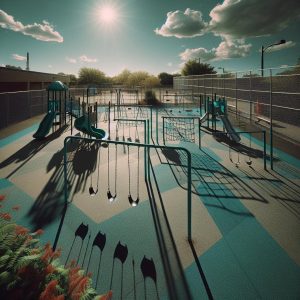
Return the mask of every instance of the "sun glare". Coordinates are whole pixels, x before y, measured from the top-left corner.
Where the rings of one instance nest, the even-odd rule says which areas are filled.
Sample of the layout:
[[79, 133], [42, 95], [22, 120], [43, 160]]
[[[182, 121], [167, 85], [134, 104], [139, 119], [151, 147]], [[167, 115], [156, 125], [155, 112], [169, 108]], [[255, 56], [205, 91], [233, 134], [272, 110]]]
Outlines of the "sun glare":
[[99, 13], [100, 21], [106, 24], [113, 24], [117, 21], [118, 15], [117, 9], [111, 5], [105, 5], [99, 9]]

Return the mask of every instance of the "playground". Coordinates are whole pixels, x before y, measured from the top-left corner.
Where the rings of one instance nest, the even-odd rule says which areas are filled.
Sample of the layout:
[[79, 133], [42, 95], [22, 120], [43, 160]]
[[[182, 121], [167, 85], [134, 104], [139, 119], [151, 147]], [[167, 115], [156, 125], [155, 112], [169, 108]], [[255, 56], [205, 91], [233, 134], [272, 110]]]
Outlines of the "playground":
[[264, 127], [236, 121], [225, 98], [192, 93], [188, 90], [165, 90], [161, 96], [162, 102], [154, 106], [146, 104], [138, 90], [121, 88], [72, 90], [60, 82], [54, 82], [47, 89], [47, 113], [8, 127], [0, 131], [0, 194], [5, 196], [0, 211], [10, 212], [14, 221], [33, 230], [43, 228], [42, 243], [50, 242], [54, 249], [62, 248], [61, 261], [65, 266], [73, 260], [87, 273], [92, 272], [93, 287], [101, 294], [112, 289], [114, 299], [300, 299], [300, 160], [270, 145], [268, 134]]

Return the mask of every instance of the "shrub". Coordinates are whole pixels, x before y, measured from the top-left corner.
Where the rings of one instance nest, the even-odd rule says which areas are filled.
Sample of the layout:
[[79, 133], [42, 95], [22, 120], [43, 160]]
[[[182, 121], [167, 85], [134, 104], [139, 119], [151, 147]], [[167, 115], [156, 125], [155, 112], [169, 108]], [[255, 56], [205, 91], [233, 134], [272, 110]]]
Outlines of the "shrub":
[[144, 101], [146, 105], [150, 105], [157, 106], [161, 104], [157, 98], [156, 97], [155, 93], [151, 90], [147, 90], [145, 93], [145, 99]]
[[53, 251], [49, 243], [44, 246], [40, 246], [38, 236], [44, 231], [40, 230], [32, 233], [26, 228], [18, 225], [11, 221], [11, 216], [7, 213], [0, 213], [0, 299], [14, 299], [67, 300], [88, 299], [106, 300], [111, 299], [112, 295], [111, 291], [105, 295], [99, 296], [91, 286], [92, 282], [90, 276], [85, 276], [83, 271], [72, 262], [69, 266], [65, 267], [59, 263], [60, 250]]

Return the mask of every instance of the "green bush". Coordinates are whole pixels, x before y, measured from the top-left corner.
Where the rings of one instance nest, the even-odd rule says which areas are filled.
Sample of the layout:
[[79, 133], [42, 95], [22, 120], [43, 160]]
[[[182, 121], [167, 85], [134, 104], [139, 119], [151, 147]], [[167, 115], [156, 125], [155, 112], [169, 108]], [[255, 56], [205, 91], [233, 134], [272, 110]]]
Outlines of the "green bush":
[[[92, 288], [92, 281], [89, 275], [85, 276], [83, 271], [72, 262], [69, 266], [65, 267], [59, 263], [60, 250], [54, 252], [49, 243], [44, 246], [40, 246], [38, 236], [43, 232], [41, 229], [31, 234], [28, 229], [18, 225], [11, 221], [11, 214], [0, 212], [0, 299], [19, 299], [60, 300], [106, 300], [111, 299], [112, 295], [111, 291], [105, 295], [99, 296], [96, 291]], [[0, 201], [4, 201], [4, 196], [0, 195]]]
[[150, 105], [157, 106], [161, 104], [159, 100], [156, 97], [155, 93], [151, 90], [147, 90], [145, 93], [145, 103], [146, 105]]

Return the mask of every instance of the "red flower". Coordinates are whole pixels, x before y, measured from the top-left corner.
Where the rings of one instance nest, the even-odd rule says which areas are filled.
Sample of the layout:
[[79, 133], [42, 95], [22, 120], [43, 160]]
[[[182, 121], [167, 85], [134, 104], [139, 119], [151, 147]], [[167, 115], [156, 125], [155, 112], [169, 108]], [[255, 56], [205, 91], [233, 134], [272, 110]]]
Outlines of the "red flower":
[[45, 268], [45, 272], [47, 275], [52, 273], [56, 270], [55, 269], [52, 264], [51, 264], [47, 265], [47, 267]]
[[0, 201], [2, 201], [6, 198], [5, 197], [4, 195], [0, 195]]
[[112, 291], [110, 290], [108, 293], [99, 297], [99, 300], [111, 300], [112, 299], [112, 295], [113, 295]]
[[43, 229], [39, 229], [33, 233], [36, 235], [41, 235], [45, 232], [44, 231]]
[[49, 282], [45, 288], [45, 289], [41, 294], [39, 298], [39, 300], [51, 300], [56, 299], [56, 286], [58, 285], [58, 281], [57, 280], [53, 280]]
[[0, 213], [0, 218], [4, 219], [5, 220], [10, 221], [12, 217], [11, 216], [9, 213]]
[[15, 230], [16, 235], [24, 235], [28, 233], [29, 231], [28, 229], [22, 226], [16, 225]]
[[49, 242], [44, 246], [44, 253], [41, 258], [43, 261], [47, 262], [50, 257], [51, 257], [53, 252]]
[[18, 205], [14, 206], [11, 208], [16, 211], [18, 211], [20, 208], [20, 206]]

